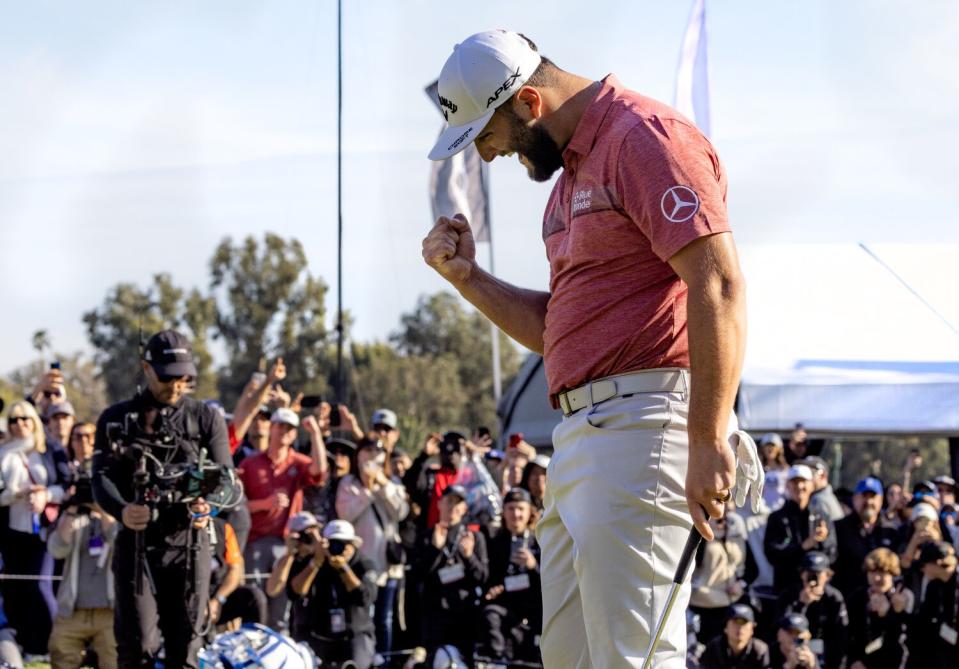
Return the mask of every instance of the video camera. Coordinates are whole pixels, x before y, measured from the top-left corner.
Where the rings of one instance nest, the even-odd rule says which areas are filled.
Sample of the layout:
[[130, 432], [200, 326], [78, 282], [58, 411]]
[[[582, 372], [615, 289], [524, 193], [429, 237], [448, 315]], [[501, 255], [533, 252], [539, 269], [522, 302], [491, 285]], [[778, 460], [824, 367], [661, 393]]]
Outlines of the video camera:
[[68, 508], [72, 506], [77, 507], [77, 512], [82, 515], [88, 515], [94, 503], [91, 474], [84, 470], [80, 470], [74, 477], [72, 483], [74, 491], [71, 497], [62, 504], [63, 508]]

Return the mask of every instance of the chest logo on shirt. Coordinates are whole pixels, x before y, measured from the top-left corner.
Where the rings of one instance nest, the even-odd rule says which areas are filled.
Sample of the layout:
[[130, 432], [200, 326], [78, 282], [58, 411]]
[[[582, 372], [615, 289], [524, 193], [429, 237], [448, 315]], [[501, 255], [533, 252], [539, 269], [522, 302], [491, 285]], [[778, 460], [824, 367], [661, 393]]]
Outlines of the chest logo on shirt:
[[696, 193], [686, 186], [677, 185], [668, 189], [661, 198], [661, 210], [666, 219], [671, 222], [680, 223], [687, 221], [699, 211], [700, 201]]
[[589, 210], [591, 206], [593, 189], [591, 187], [575, 192], [572, 198], [572, 214], [574, 215], [582, 211]]

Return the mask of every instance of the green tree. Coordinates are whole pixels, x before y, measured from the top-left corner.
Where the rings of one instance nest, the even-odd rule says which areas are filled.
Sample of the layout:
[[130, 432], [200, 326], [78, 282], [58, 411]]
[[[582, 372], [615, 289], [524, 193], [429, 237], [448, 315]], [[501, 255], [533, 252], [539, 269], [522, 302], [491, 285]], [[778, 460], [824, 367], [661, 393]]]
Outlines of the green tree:
[[44, 352], [50, 348], [51, 344], [46, 330], [37, 330], [32, 337], [32, 346], [38, 353], [41, 364], [44, 362]]
[[174, 285], [169, 274], [156, 274], [150, 287], [142, 288], [130, 283], [121, 283], [110, 289], [101, 306], [86, 313], [83, 317], [89, 340], [95, 350], [94, 359], [105, 384], [108, 400], [114, 402], [133, 396], [138, 384], [142, 385], [142, 376], [139, 366], [141, 333], [144, 341], [156, 332], [169, 328], [177, 329], [190, 338], [198, 354], [198, 391], [203, 392], [214, 389], [213, 371], [207, 346], [208, 328], [213, 319], [211, 304], [194, 291], [184, 301], [184, 291]]
[[[489, 322], [480, 312], [465, 309], [462, 301], [449, 292], [441, 292], [433, 295], [421, 297], [413, 312], [401, 316], [401, 329], [390, 338], [399, 351], [405, 355], [435, 360], [448, 355], [454, 360], [463, 396], [458, 424], [472, 428], [482, 425], [495, 426], [497, 421], [493, 391], [492, 362], [492, 340]], [[519, 351], [505, 335], [500, 333], [500, 363], [505, 387], [516, 373], [521, 363]]]
[[220, 397], [228, 404], [234, 401], [253, 372], [260, 368], [262, 359], [282, 355], [287, 363], [288, 376], [285, 386], [307, 392], [322, 392], [325, 388], [327, 334], [324, 303], [327, 287], [321, 279], [310, 275], [302, 245], [296, 239], [286, 240], [272, 233], [265, 233], [261, 244], [251, 236], [235, 244], [231, 238], [224, 239], [218, 246], [211, 261], [211, 287], [217, 300], [217, 333], [225, 344], [228, 360], [219, 377]]

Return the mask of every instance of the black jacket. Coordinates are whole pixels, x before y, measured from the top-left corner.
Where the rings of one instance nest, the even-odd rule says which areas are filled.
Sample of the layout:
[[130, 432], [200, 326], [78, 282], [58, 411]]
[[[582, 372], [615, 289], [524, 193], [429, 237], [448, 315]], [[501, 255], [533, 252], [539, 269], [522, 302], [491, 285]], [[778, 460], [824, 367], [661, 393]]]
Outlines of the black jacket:
[[835, 528], [837, 547], [837, 557], [834, 567], [835, 574], [834, 585], [848, 598], [858, 590], [867, 586], [866, 572], [863, 567], [863, 562], [868, 553], [877, 548], [884, 547], [898, 553], [901, 545], [899, 531], [888, 521], [880, 519], [869, 533], [864, 530], [859, 516], [854, 511], [835, 523]]
[[[788, 499], [782, 507], [769, 516], [764, 537], [764, 550], [768, 560], [774, 567], [774, 590], [782, 592], [791, 586], [799, 584], [802, 557], [807, 551], [801, 545], [811, 535], [811, 521], [809, 509], [800, 509], [797, 503]], [[836, 544], [835, 529], [830, 520], [824, 519], [830, 531], [825, 541], [817, 544], [811, 549], [825, 553], [832, 563], [836, 558]]]
[[[328, 640], [346, 639], [359, 634], [373, 634], [374, 627], [370, 612], [377, 596], [376, 580], [378, 575], [371, 561], [356, 551], [349, 562], [350, 568], [362, 584], [351, 592], [346, 589], [342, 576], [325, 561], [317, 573], [307, 594], [301, 597], [294, 593], [290, 584], [297, 573], [309, 567], [312, 556], [295, 561], [290, 572], [290, 582], [287, 587], [287, 593], [299, 614], [294, 616], [294, 638], [305, 641], [312, 636]], [[346, 632], [334, 633], [331, 629], [331, 610], [342, 610], [346, 620]]]
[[[529, 588], [511, 591], [505, 591], [490, 603], [502, 606], [519, 617], [527, 619], [535, 630], [541, 629], [542, 619], [542, 599], [539, 566], [532, 571], [511, 563], [514, 539], [510, 531], [504, 527], [491, 539], [488, 546], [489, 562], [489, 578], [485, 590], [504, 584], [511, 571], [516, 575], [527, 574], [529, 581]], [[540, 549], [533, 534], [529, 532], [527, 537], [528, 547], [539, 564], [540, 558]], [[517, 537], [516, 541], [521, 542], [523, 537]]]
[[[182, 398], [176, 405], [170, 406], [157, 403], [147, 389], [132, 399], [108, 407], [99, 417], [96, 428], [92, 486], [95, 500], [110, 514], [120, 520], [123, 507], [135, 500], [133, 480], [136, 462], [133, 458], [113, 452], [108, 435], [108, 426], [116, 425], [118, 431], [123, 431], [128, 424], [131, 429], [143, 429], [145, 412], [152, 409], [160, 411], [157, 426], [161, 423], [183, 443], [190, 442], [190, 445], [173, 448], [149, 448], [154, 456], [162, 462], [175, 463], [197, 462], [199, 449], [206, 449], [206, 460], [233, 467], [226, 425], [220, 414], [200, 401], [187, 397]], [[151, 523], [147, 530], [147, 542], [162, 541], [167, 534], [187, 527], [189, 520], [186, 510], [180, 505], [169, 506], [162, 504], [158, 506], [158, 522]], [[148, 466], [148, 471], [155, 472], [157, 466], [151, 462]]]
[[767, 669], [771, 668], [769, 648], [766, 643], [758, 639], [752, 638], [741, 655], [734, 656], [729, 646], [725, 634], [721, 634], [707, 644], [701, 657], [699, 665], [701, 669]]
[[943, 636], [943, 625], [948, 625], [955, 633], [959, 633], [959, 583], [955, 572], [947, 582], [936, 580], [930, 581], [926, 587], [925, 596], [917, 603], [916, 610], [908, 629], [908, 641], [910, 654], [907, 666], [919, 669], [955, 669], [959, 664], [959, 643], [949, 643]]
[[[846, 665], [850, 666], [859, 660], [868, 668], [892, 667], [896, 668], [900, 667], [905, 651], [905, 637], [909, 616], [906, 612], [896, 613], [891, 606], [885, 616], [881, 617], [876, 613], [868, 610], [869, 592], [867, 588], [861, 588], [850, 597], [848, 605], [850, 612], [850, 639]], [[885, 595], [889, 598], [893, 590]]]
[[795, 586], [786, 591], [780, 598], [778, 619], [790, 613], [798, 613], [804, 615], [809, 622], [809, 628], [812, 638], [822, 640], [824, 651], [822, 665], [825, 669], [838, 669], [842, 667], [848, 647], [849, 626], [850, 622], [845, 601], [839, 590], [827, 584], [821, 599], [806, 605], [799, 600], [800, 587]]
[[[425, 530], [421, 532], [412, 567], [420, 592], [421, 606], [426, 615], [442, 615], [451, 610], [474, 609], [479, 601], [480, 593], [486, 584], [489, 573], [486, 542], [482, 534], [468, 529], [463, 523], [449, 527], [446, 543], [441, 551], [432, 544], [433, 530]], [[465, 557], [459, 547], [459, 540], [464, 532], [472, 532], [475, 540], [474, 551], [470, 557]], [[442, 583], [441, 569], [463, 567], [463, 578], [446, 584]]]

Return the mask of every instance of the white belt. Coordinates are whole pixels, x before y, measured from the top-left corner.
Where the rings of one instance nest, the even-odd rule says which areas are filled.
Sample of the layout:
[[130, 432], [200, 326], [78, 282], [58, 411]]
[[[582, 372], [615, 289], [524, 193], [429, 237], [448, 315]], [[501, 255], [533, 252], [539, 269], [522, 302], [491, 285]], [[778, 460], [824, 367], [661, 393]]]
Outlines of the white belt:
[[689, 392], [689, 373], [687, 369], [673, 368], [646, 370], [608, 377], [587, 383], [574, 389], [558, 393], [557, 402], [566, 417], [585, 407], [595, 405], [613, 398], [628, 396], [641, 393], [668, 392]]

